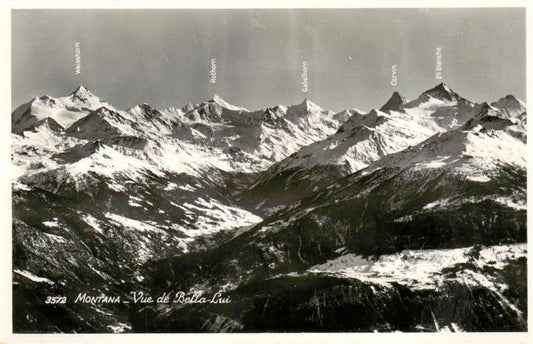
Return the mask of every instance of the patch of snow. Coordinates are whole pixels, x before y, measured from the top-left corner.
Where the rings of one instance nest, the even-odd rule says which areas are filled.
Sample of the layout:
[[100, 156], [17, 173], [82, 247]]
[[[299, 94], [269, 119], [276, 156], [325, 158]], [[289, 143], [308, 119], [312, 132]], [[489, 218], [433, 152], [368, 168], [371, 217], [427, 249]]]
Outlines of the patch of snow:
[[99, 233], [103, 235], [104, 233], [103, 229], [99, 226], [98, 221], [95, 217], [89, 214], [81, 216], [84, 222], [85, 222], [95, 230]]
[[46, 226], [51, 228], [58, 227], [59, 227], [59, 225], [57, 221], [57, 219], [52, 220], [54, 221], [45, 221], [41, 223]]
[[164, 189], [164, 191], [171, 191], [176, 189], [177, 187], [178, 186], [174, 183], [169, 183]]
[[262, 218], [241, 208], [224, 204], [215, 199], [211, 199], [207, 200], [201, 197], [195, 200], [194, 204], [186, 202], [181, 206], [173, 204], [191, 214], [196, 214], [192, 228], [183, 231], [190, 237], [195, 237], [212, 234], [219, 231], [239, 230], [240, 233], [246, 228], [251, 228], [251, 226], [262, 221]]
[[42, 277], [37, 276], [28, 271], [24, 270], [14, 269], [13, 271], [18, 274], [35, 282], [40, 283], [46, 283], [52, 285], [55, 283], [49, 279]]
[[471, 181], [480, 182], [489, 182], [491, 180], [488, 176], [480, 175], [476, 175], [472, 176], [468, 176], [465, 178]]
[[127, 229], [142, 232], [150, 232], [162, 234], [166, 234], [164, 231], [154, 226], [147, 223], [125, 217], [117, 214], [113, 214], [108, 212], [104, 214], [106, 218], [110, 219], [114, 223]]
[[53, 241], [59, 243], [65, 243], [68, 241], [64, 237], [57, 235], [52, 234], [43, 232], [45, 235]]
[[126, 192], [127, 190], [123, 185], [115, 184], [108, 184], [108, 187], [112, 190], [118, 192]]
[[186, 184], [187, 185], [181, 185], [177, 187], [179, 189], [184, 191], [188, 191], [192, 192], [196, 190], [195, 188], [190, 185]]
[[131, 330], [131, 326], [127, 324], [123, 323], [118, 323], [114, 325], [108, 325], [107, 327], [111, 329], [114, 333], [123, 333], [127, 330]]
[[493, 199], [499, 203], [508, 207], [513, 208], [519, 210], [527, 210], [527, 206], [526, 201], [525, 199], [519, 200], [521, 199], [513, 199], [509, 197], [497, 197]]

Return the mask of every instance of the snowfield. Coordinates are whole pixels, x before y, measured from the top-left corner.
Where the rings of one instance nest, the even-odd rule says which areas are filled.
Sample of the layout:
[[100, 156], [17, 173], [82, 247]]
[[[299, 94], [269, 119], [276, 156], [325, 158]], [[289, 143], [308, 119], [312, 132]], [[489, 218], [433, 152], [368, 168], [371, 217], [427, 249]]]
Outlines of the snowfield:
[[444, 280], [456, 280], [462, 283], [472, 285], [487, 284], [501, 293], [507, 286], [499, 281], [492, 281], [486, 274], [468, 269], [457, 272], [457, 276], [450, 277], [443, 273], [443, 269], [452, 267], [458, 264], [471, 263], [479, 269], [489, 266], [501, 270], [508, 260], [527, 256], [527, 244], [515, 244], [484, 247], [480, 250], [479, 257], [472, 253], [475, 247], [469, 247], [453, 249], [423, 250], [407, 250], [391, 255], [382, 255], [376, 260], [352, 254], [346, 254], [322, 264], [314, 266], [308, 269], [308, 273], [323, 273], [362, 280], [384, 285], [388, 285], [394, 282], [405, 285], [413, 289], [437, 289], [442, 286]]

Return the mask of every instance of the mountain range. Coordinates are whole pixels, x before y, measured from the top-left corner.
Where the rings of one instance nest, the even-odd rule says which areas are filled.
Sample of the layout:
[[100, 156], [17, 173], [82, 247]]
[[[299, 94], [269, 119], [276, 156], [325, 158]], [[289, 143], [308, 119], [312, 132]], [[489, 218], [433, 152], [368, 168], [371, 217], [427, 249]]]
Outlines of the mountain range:
[[[200, 104], [160, 110], [143, 103], [126, 110], [117, 109], [82, 86], [66, 97], [42, 96], [16, 108], [12, 113], [13, 315], [14, 332], [152, 332], [377, 331], [527, 331], [526, 229], [527, 123], [525, 104], [510, 94], [494, 102], [477, 103], [464, 98], [443, 83], [408, 101], [397, 92], [382, 106], [365, 113], [353, 108], [334, 114], [307, 100], [292, 106], [279, 105], [255, 111], [232, 105], [217, 96]], [[79, 292], [127, 296], [132, 289], [154, 295], [169, 292], [227, 293], [233, 301], [229, 304], [141, 305], [131, 302], [117, 305], [72, 303]], [[52, 305], [44, 303], [47, 295], [67, 295], [69, 303]]]

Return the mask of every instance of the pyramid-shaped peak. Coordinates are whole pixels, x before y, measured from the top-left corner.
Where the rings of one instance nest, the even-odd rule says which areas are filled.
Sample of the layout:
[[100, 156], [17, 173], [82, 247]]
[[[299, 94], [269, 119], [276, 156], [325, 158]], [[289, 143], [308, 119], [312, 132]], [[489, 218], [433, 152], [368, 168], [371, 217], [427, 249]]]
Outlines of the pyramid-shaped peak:
[[445, 84], [441, 83], [439, 84], [433, 88], [428, 90], [423, 93], [437, 99], [443, 100], [447, 100], [451, 101], [453, 100], [457, 100], [459, 97], [454, 91]]
[[306, 98], [299, 104], [289, 107], [294, 110], [303, 112], [316, 111], [322, 111], [322, 108], [318, 105], [310, 100]]
[[404, 111], [403, 106], [405, 103], [406, 105], [406, 99], [400, 95], [397, 91], [395, 91], [390, 98], [380, 109], [380, 111], [385, 112], [395, 111], [400, 112]]
[[90, 97], [94, 97], [94, 95], [88, 88], [81, 84], [71, 95], [72, 96], [77, 96], [85, 98]]
[[401, 98], [399, 99], [403, 98], [398, 91], [394, 91], [391, 97], [392, 98]]
[[525, 103], [524, 103], [513, 95], [511, 94], [510, 94], [490, 104], [493, 106], [501, 109], [505, 107], [510, 110], [517, 110], [522, 111], [526, 109]]
[[425, 93], [443, 92], [450, 92], [452, 91], [450, 87], [448, 87], [445, 83], [441, 83], [426, 91]]
[[75, 91], [75, 93], [78, 92], [85, 92], [90, 90], [82, 84], [81, 83]]
[[92, 109], [96, 109], [102, 105], [107, 103], [103, 101], [98, 97], [93, 94], [90, 90], [83, 85], [80, 85], [68, 98], [73, 102], [79, 106], [86, 107]]
[[445, 90], [449, 92], [453, 91], [444, 83], [441, 83], [437, 85], [436, 84], [435, 89], [440, 89]]

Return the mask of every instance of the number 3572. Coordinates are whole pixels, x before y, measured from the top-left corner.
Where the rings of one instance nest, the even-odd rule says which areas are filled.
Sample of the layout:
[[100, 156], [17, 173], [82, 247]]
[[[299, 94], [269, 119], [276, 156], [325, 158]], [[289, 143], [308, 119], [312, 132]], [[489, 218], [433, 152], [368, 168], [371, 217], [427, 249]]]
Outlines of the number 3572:
[[45, 299], [45, 304], [65, 304], [66, 302], [66, 297], [64, 296], [47, 296], [46, 301]]

